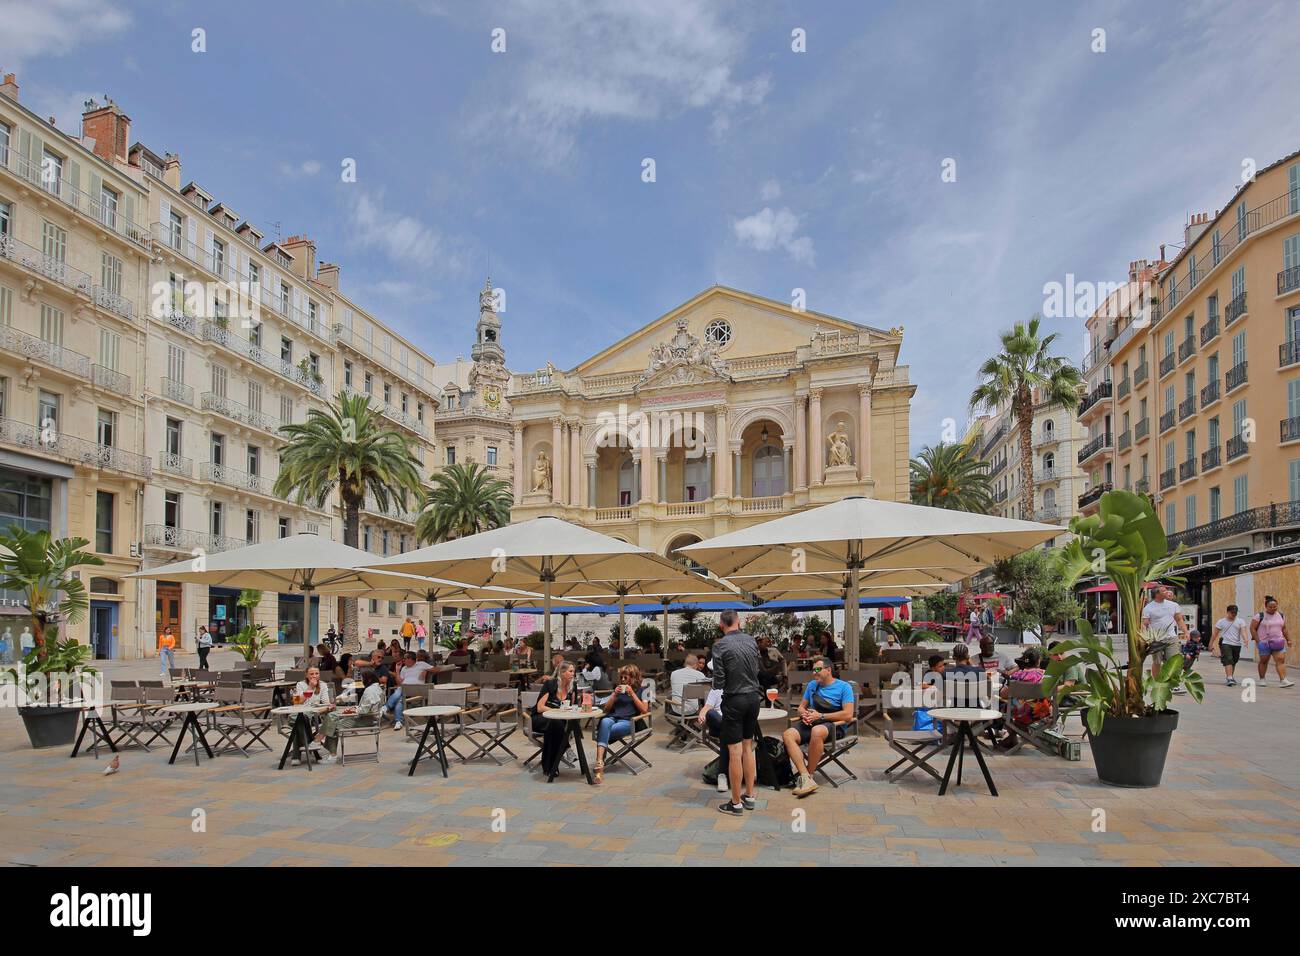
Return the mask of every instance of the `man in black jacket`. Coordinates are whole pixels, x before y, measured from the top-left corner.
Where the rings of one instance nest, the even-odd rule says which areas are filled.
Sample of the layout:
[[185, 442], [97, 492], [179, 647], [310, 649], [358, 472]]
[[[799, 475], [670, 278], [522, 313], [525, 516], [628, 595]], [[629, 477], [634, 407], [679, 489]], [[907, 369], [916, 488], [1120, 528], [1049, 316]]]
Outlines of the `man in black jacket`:
[[[753, 744], [759, 732], [758, 715], [762, 700], [759, 676], [761, 660], [757, 644], [751, 636], [740, 630], [737, 611], [727, 609], [719, 615], [723, 636], [712, 648], [713, 686], [723, 692], [721, 710], [723, 719], [720, 740], [727, 750], [731, 799], [718, 807], [721, 812], [737, 815], [755, 808], [756, 761]], [[744, 793], [742, 798], [742, 776]]]

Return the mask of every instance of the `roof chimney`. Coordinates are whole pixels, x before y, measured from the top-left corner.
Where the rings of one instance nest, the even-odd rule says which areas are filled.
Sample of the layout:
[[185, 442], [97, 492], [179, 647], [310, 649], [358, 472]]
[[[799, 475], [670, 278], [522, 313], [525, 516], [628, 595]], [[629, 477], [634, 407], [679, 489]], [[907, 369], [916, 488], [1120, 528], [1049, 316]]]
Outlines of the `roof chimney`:
[[3, 77], [3, 82], [0, 86], [0, 94], [7, 96], [16, 102], [19, 101], [19, 86], [17, 82], [15, 73], [6, 73]]
[[127, 164], [130, 134], [130, 119], [110, 98], [105, 97], [106, 103], [101, 106], [94, 99], [86, 100], [82, 121], [82, 137], [94, 140], [93, 152], [106, 162]]
[[1189, 223], [1185, 226], [1185, 248], [1190, 248], [1195, 241], [1205, 232], [1208, 227], [1210, 219], [1209, 214], [1204, 212], [1191, 214]]
[[164, 161], [163, 176], [164, 182], [169, 186], [179, 192], [181, 185], [181, 162], [179, 154], [167, 153]]
[[335, 263], [321, 262], [318, 267], [317, 274], [317, 280], [323, 285], [336, 291], [339, 289], [339, 265]]
[[293, 235], [280, 242], [281, 247], [293, 255], [294, 271], [302, 278], [307, 279], [314, 278], [316, 271], [316, 247], [314, 241], [305, 235]]

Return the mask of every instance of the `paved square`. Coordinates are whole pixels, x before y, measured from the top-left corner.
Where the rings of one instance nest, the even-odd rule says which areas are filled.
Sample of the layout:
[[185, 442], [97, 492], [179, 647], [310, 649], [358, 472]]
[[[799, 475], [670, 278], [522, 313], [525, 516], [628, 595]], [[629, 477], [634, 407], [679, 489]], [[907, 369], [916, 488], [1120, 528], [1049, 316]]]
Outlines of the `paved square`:
[[[1227, 689], [1218, 663], [1203, 657], [1198, 667], [1209, 685], [1205, 703], [1178, 702], [1182, 716], [1161, 789], [1128, 791], [1098, 784], [1085, 746], [1083, 762], [1071, 763], [1030, 750], [990, 759], [1001, 797], [989, 797], [978, 778], [941, 799], [929, 778], [889, 783], [880, 771], [893, 761], [884, 742], [869, 736], [847, 758], [858, 779], [799, 800], [786, 791], [759, 790], [759, 810], [734, 819], [718, 813], [719, 794], [699, 779], [708, 753], [665, 751], [660, 734], [643, 750], [655, 766], [635, 777], [623, 769], [610, 770], [599, 789], [567, 770], [552, 785], [517, 764], [453, 763], [446, 781], [427, 763], [411, 779], [405, 774], [415, 746], [398, 733], [384, 732], [381, 761], [277, 771], [278, 754], [221, 756], [196, 768], [191, 759], [167, 765], [168, 751], [124, 751], [120, 773], [104, 777], [105, 757], [69, 759], [67, 749], [32, 751], [15, 712], [0, 713], [0, 861], [10, 865], [156, 865], [193, 864], [290, 865], [504, 865], [571, 864], [709, 865], [718, 863], [900, 865], [1268, 865], [1300, 863], [1300, 765], [1296, 760], [1300, 689], [1262, 688], [1255, 702], [1242, 701], [1242, 688]], [[156, 661], [106, 662], [105, 677], [152, 677]], [[1093, 832], [1096, 812], [1105, 811], [1104, 831]]]

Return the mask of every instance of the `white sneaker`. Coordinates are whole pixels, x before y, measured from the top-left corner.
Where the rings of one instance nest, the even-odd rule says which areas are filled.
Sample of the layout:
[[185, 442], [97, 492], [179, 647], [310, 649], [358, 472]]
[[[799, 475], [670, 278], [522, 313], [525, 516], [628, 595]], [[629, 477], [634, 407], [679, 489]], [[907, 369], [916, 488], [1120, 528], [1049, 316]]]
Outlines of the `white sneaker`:
[[1256, 687], [1267, 687], [1268, 683], [1266, 679], [1262, 678], [1256, 679]]
[[318, 741], [313, 741], [307, 746], [311, 751], [319, 753], [325, 749], [322, 743]]
[[1285, 679], [1280, 682], [1279, 686], [1283, 688], [1288, 688], [1294, 686], [1294, 682], [1289, 679]]
[[324, 764], [334, 764], [338, 762], [339, 758], [335, 755], [329, 754], [320, 759], [319, 763]]
[[729, 783], [726, 774], [719, 773], [717, 780], [717, 791], [721, 793], [729, 790]]
[[396, 731], [400, 731], [404, 725], [400, 720], [395, 722], [393, 729]]

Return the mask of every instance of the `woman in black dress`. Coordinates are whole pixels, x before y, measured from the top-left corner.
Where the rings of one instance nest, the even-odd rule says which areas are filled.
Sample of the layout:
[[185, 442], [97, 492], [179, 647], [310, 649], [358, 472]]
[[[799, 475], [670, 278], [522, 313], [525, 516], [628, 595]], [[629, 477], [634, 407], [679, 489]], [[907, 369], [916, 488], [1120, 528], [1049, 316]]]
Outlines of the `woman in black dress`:
[[548, 777], [554, 770], [565, 748], [568, 729], [567, 721], [560, 720], [549, 720], [542, 715], [543, 711], [559, 707], [564, 701], [577, 702], [575, 664], [566, 660], [559, 665], [552, 677], [545, 681], [531, 716], [534, 733], [542, 734], [541, 768]]

